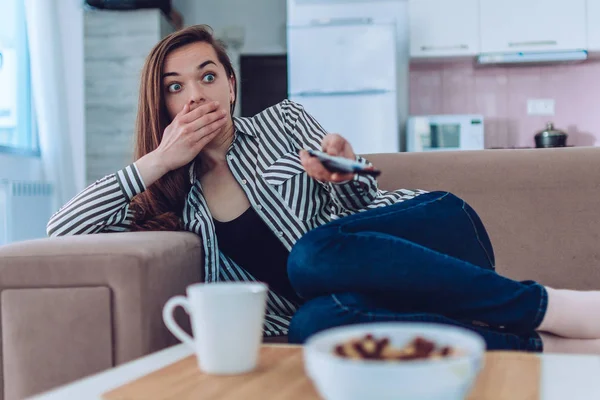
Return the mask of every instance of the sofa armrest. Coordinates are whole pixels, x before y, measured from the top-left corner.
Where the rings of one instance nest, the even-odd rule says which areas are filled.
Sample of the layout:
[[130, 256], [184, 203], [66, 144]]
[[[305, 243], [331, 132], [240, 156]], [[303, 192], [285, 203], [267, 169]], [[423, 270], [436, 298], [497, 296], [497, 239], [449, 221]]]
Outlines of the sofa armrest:
[[[197, 235], [186, 232], [136, 232], [132, 233], [113, 233], [52, 238], [14, 243], [0, 248], [0, 291], [9, 293], [13, 289], [38, 289], [42, 290], [57, 289], [105, 288], [110, 297], [108, 301], [94, 304], [106, 304], [111, 320], [112, 364], [120, 364], [176, 343], [162, 322], [162, 307], [169, 298], [178, 294], [184, 294], [186, 286], [202, 280], [203, 261], [201, 242]], [[73, 325], [78, 325], [77, 317], [71, 318], [69, 324], [59, 323], [49, 315], [45, 320], [48, 330], [61, 330], [66, 337], [72, 334]], [[57, 305], [56, 313], [70, 313], [64, 302], [62, 308]], [[60, 359], [55, 361], [68, 368], [68, 360]], [[13, 307], [19, 307], [19, 302], [12, 301]], [[12, 324], [4, 318], [2, 324]], [[81, 307], [73, 306], [81, 314]], [[12, 368], [5, 363], [3, 368]], [[67, 382], [52, 382], [56, 385]], [[40, 345], [36, 343], [31, 350]], [[39, 341], [41, 336], [35, 336]]]
[[[187, 285], [202, 280], [202, 249], [200, 239], [197, 235], [185, 232], [130, 232], [62, 237], [20, 242], [0, 247], [0, 290], [15, 288], [44, 288], [106, 286], [111, 289], [115, 340], [115, 360], [118, 364], [139, 356], [142, 349], [165, 347], [165, 331], [164, 325], [149, 327], [147, 321], [161, 316], [161, 309], [167, 299], [176, 294], [183, 294]], [[134, 325], [155, 328], [135, 336], [130, 330]]]

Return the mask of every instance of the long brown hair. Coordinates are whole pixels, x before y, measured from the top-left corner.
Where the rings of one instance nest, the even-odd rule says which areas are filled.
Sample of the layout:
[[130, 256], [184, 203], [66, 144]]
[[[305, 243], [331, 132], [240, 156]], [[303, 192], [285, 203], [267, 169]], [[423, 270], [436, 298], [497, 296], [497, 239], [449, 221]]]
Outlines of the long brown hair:
[[[195, 42], [202, 42], [210, 44], [216, 52], [219, 62], [223, 65], [228, 76], [234, 79], [234, 93], [238, 84], [233, 67], [224, 44], [213, 36], [213, 30], [208, 25], [195, 25], [173, 33], [162, 40], [153, 48], [146, 60], [141, 75], [139, 100], [136, 126], [134, 159], [137, 160], [156, 149], [160, 144], [164, 131], [171, 121], [168, 115], [162, 85], [162, 77], [165, 60], [168, 54], [176, 49]], [[191, 188], [188, 173], [189, 165], [169, 172], [154, 183], [144, 192], [136, 196], [131, 203], [131, 208], [135, 213], [135, 219], [132, 225], [132, 230], [182, 230], [181, 219], [187, 194]], [[235, 106], [235, 97], [230, 109], [232, 116]]]

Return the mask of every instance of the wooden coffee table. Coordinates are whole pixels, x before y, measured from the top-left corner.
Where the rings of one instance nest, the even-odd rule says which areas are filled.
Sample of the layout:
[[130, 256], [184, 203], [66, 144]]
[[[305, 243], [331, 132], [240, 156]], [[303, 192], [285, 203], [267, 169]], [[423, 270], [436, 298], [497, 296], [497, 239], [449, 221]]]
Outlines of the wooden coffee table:
[[[304, 371], [301, 347], [286, 345], [266, 345], [262, 347], [259, 368], [250, 374], [226, 377], [207, 376], [198, 370], [195, 358], [187, 347], [179, 345], [41, 395], [33, 398], [37, 400], [50, 400], [79, 398], [113, 400], [136, 399], [241, 399], [319, 399], [318, 395]], [[600, 356], [545, 355], [505, 352], [486, 353], [486, 364], [469, 399], [506, 400], [532, 399], [553, 400], [600, 399]]]

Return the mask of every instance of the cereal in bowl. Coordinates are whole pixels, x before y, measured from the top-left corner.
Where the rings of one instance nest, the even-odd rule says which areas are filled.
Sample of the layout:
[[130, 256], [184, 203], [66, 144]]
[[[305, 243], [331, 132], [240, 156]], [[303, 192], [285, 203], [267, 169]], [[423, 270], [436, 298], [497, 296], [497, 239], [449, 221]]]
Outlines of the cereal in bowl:
[[421, 337], [417, 337], [407, 345], [401, 348], [396, 348], [391, 346], [389, 338], [376, 339], [373, 335], [369, 334], [361, 338], [348, 340], [347, 342], [337, 345], [334, 349], [334, 354], [341, 357], [346, 358], [360, 360], [407, 361], [414, 360], [427, 360], [440, 359], [456, 355], [456, 351], [452, 348], [447, 346], [439, 347], [433, 342]]

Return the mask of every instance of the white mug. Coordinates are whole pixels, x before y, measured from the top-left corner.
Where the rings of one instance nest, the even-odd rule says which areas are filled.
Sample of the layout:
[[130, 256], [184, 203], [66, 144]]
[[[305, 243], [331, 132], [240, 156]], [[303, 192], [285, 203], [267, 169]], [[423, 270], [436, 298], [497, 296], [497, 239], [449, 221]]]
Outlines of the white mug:
[[[202, 371], [212, 374], [239, 374], [248, 372], [256, 368], [262, 339], [262, 331], [265, 314], [268, 285], [261, 283], [215, 283], [190, 285], [187, 289], [187, 296], [175, 296], [166, 303], [163, 309], [163, 319], [168, 329], [180, 340], [195, 350], [199, 367]], [[179, 327], [173, 317], [173, 310], [179, 305], [190, 315], [193, 335], [193, 339]]]

